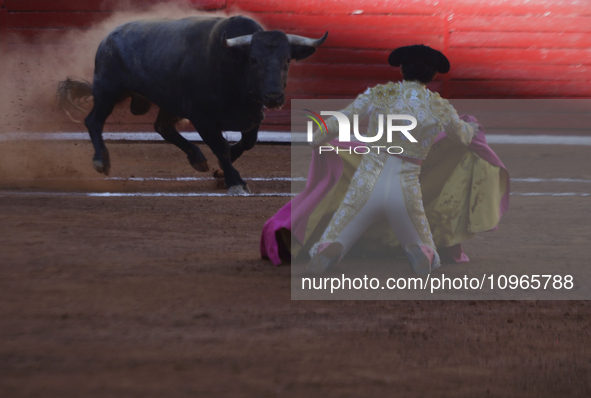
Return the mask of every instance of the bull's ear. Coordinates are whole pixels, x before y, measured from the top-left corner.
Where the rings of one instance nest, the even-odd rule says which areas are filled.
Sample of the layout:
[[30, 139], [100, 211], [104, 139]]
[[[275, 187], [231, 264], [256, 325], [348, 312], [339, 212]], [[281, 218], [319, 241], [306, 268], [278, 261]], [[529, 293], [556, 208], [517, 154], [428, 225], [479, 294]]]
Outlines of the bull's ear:
[[316, 52], [316, 47], [297, 45], [292, 45], [291, 48], [291, 58], [296, 60], [298, 61], [307, 58]]

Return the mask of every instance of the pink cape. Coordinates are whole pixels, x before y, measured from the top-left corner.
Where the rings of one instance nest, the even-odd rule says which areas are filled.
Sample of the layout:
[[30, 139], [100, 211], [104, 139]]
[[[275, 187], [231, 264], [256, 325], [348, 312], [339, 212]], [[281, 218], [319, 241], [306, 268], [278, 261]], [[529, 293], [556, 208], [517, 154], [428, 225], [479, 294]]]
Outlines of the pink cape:
[[[308, 219], [317, 206], [336, 184], [342, 175], [343, 166], [340, 157], [334, 152], [329, 152], [321, 155], [314, 151], [308, 175], [306, 188], [283, 207], [272, 217], [266, 222], [263, 228], [260, 245], [260, 249], [262, 258], [269, 258], [274, 265], [279, 265], [283, 260], [290, 260], [290, 252], [284, 245], [278, 235], [281, 229], [291, 231], [294, 237], [300, 242], [304, 241]], [[506, 170], [504, 165], [492, 149], [488, 146], [483, 129], [481, 126], [478, 133], [473, 139], [469, 146], [470, 150], [482, 159], [491, 164]], [[438, 248], [440, 254], [445, 253], [457, 262], [468, 262], [469, 258], [463, 251], [460, 243], [450, 247]], [[501, 217], [508, 209], [510, 188], [508, 178], [505, 192], [501, 200], [499, 212]], [[348, 148], [363, 145], [358, 143], [342, 143], [335, 140], [330, 144]], [[435, 143], [448, 138], [443, 131], [436, 138]], [[464, 115], [462, 120], [476, 122], [475, 117]]]

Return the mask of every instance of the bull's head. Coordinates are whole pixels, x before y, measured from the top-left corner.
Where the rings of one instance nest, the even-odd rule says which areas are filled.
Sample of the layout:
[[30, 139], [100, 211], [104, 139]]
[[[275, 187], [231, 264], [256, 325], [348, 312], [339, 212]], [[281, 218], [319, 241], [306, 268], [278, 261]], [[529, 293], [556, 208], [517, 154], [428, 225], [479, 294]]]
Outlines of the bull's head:
[[307, 58], [315, 52], [317, 47], [324, 43], [328, 35], [328, 31], [321, 39], [312, 39], [300, 36], [286, 34], [280, 31], [265, 31], [248, 35], [227, 39], [225, 31], [221, 43], [226, 47], [242, 47], [245, 51], [245, 56], [247, 60], [246, 77], [249, 87], [249, 91], [253, 93], [256, 99], [260, 101], [268, 108], [276, 108], [282, 106], [285, 101], [284, 89], [287, 83], [289, 64], [292, 59], [299, 60]]

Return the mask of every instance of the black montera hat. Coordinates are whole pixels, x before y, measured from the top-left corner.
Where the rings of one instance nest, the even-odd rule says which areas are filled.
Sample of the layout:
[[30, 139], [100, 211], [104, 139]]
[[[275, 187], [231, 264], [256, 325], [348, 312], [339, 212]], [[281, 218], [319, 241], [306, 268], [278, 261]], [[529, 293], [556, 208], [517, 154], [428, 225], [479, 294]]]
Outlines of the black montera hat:
[[432, 67], [439, 73], [446, 74], [450, 69], [450, 63], [444, 54], [425, 45], [412, 45], [410, 46], [400, 47], [394, 50], [389, 56], [388, 61], [391, 66], [398, 67], [406, 64], [411, 65], [423, 64], [423, 65]]

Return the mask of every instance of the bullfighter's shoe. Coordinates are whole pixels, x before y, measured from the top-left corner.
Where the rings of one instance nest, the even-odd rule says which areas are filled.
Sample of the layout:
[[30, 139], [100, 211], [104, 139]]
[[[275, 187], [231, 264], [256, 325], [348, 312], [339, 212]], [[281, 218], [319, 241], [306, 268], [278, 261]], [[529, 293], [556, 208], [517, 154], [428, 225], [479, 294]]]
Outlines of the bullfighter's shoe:
[[433, 262], [434, 256], [434, 252], [430, 247], [426, 246], [420, 246], [416, 244], [412, 243], [408, 244], [404, 247], [411, 269], [417, 274], [423, 276], [430, 274], [432, 269], [431, 267]]
[[321, 274], [325, 272], [335, 265], [339, 263], [342, 258], [343, 250], [343, 245], [337, 242], [335, 242], [326, 245], [326, 246], [321, 245], [318, 250], [318, 252], [311, 260], [307, 266], [307, 271], [317, 275]]

